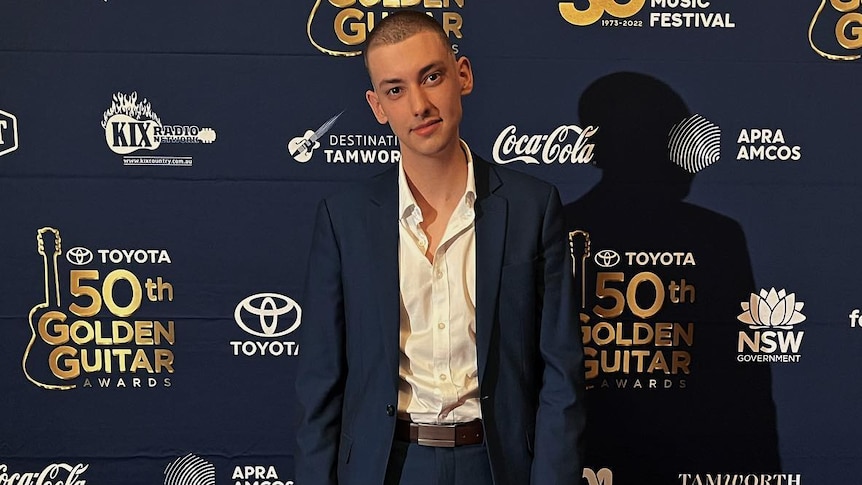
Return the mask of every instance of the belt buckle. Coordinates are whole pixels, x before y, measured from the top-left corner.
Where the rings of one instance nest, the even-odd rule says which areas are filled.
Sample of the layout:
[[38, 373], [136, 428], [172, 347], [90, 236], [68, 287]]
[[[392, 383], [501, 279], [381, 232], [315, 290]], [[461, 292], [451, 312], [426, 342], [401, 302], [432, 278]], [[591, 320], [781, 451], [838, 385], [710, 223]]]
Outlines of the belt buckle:
[[[456, 445], [455, 441], [456, 431], [456, 425], [429, 425], [417, 424], [417, 444], [422, 446], [454, 448]], [[447, 438], [433, 437], [428, 437], [432, 430], [444, 430], [445, 428], [449, 435]]]

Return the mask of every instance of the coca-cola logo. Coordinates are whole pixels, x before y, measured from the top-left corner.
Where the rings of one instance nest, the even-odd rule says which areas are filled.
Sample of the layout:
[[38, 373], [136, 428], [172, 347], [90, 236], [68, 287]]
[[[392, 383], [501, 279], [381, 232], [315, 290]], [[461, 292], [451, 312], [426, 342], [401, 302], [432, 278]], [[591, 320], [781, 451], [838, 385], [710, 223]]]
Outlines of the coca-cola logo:
[[56, 463], [46, 466], [42, 471], [36, 472], [13, 473], [9, 474], [7, 471], [7, 465], [0, 463], [0, 485], [22, 485], [29, 484], [52, 485], [86, 485], [86, 480], [81, 479], [81, 475], [88, 469], [89, 465], [79, 463], [73, 466], [65, 463]]
[[549, 134], [517, 135], [517, 129], [513, 124], [503, 130], [497, 138], [493, 147], [493, 158], [497, 164], [506, 164], [519, 161], [529, 164], [546, 164], [563, 163], [586, 164], [591, 163], [595, 145], [589, 142], [590, 138], [598, 131], [599, 127], [589, 126], [583, 129], [575, 125], [562, 125], [558, 127]]

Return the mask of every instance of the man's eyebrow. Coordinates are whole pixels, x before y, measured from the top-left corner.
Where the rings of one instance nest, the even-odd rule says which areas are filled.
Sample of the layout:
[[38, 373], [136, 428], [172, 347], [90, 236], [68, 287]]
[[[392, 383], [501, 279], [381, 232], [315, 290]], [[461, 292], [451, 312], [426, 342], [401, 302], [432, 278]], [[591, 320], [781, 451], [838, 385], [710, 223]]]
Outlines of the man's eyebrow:
[[[434, 70], [436, 68], [441, 68], [446, 64], [442, 61], [434, 61], [419, 70], [419, 77], [421, 78], [430, 71]], [[400, 78], [390, 78], [381, 80], [378, 84], [378, 88], [388, 84], [399, 84], [405, 82]]]

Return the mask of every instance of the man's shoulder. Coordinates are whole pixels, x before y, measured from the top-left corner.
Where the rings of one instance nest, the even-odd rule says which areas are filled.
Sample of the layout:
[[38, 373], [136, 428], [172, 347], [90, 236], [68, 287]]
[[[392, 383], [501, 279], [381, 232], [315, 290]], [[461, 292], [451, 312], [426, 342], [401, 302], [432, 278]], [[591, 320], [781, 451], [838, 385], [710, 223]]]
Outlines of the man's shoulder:
[[368, 201], [374, 201], [394, 194], [397, 198], [397, 166], [393, 166], [376, 175], [369, 178], [351, 183], [343, 189], [328, 195], [323, 198], [324, 203], [330, 207], [356, 208], [357, 205]]
[[500, 189], [511, 195], [521, 195], [527, 197], [534, 197], [541, 196], [546, 198], [551, 191], [555, 190], [555, 186], [549, 182], [520, 171], [486, 161], [477, 155], [473, 154], [477, 169], [481, 171], [483, 165], [488, 172], [492, 183], [495, 177], [500, 181]]

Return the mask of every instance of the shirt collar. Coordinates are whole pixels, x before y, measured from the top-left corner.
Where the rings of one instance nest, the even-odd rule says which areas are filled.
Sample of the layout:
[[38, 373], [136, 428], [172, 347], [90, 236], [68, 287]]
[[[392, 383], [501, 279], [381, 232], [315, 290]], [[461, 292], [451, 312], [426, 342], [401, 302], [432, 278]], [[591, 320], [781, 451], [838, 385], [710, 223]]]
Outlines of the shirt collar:
[[[399, 207], [399, 219], [404, 220], [414, 214], [418, 215], [418, 220], [422, 222], [421, 211], [409, 187], [403, 165], [399, 162], [398, 169]], [[461, 199], [468, 208], [472, 208], [476, 198], [476, 191], [474, 174], [472, 153], [464, 140], [460, 140], [461, 147], [465, 154], [467, 163], [467, 178], [464, 195]]]

